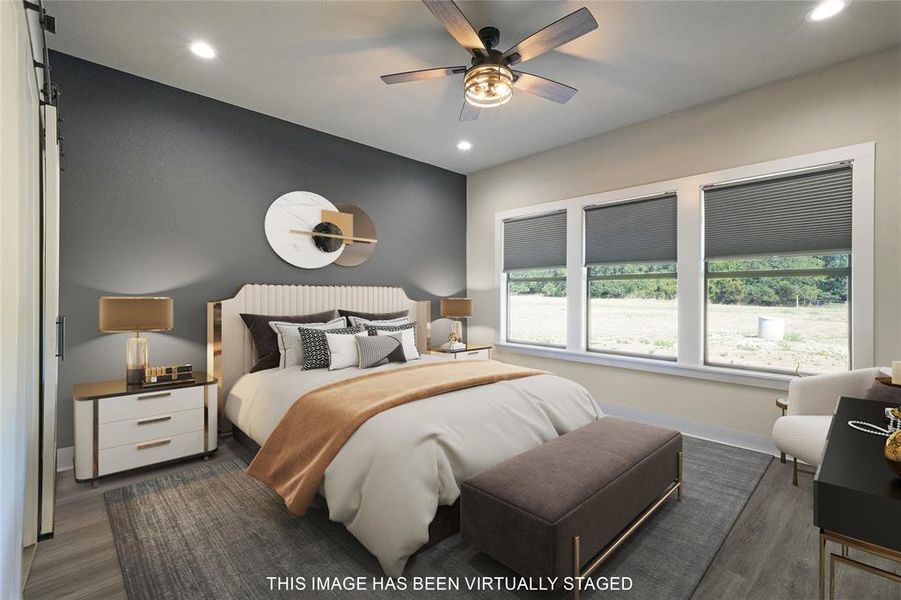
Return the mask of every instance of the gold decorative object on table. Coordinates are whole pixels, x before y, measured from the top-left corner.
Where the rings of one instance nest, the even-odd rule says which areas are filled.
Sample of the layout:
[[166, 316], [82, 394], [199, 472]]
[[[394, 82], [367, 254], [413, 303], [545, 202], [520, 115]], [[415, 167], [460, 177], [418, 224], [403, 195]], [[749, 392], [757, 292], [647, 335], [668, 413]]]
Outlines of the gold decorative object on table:
[[[884, 455], [889, 466], [901, 477], [901, 430], [898, 430], [889, 435], [884, 447]], [[900, 412], [897, 409], [892, 409], [894, 413]]]

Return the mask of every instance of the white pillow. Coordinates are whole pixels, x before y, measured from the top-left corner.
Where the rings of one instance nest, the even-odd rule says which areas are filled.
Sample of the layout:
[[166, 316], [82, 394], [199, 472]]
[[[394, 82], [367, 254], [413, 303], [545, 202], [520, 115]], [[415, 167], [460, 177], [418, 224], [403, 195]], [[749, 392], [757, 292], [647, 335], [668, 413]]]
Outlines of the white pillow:
[[283, 369], [289, 367], [303, 364], [303, 349], [299, 331], [299, 327], [323, 330], [337, 329], [346, 327], [346, 321], [344, 317], [339, 317], [326, 323], [304, 323], [304, 324], [275, 321], [269, 322], [270, 326], [275, 332], [277, 336], [280, 359], [279, 367]]
[[365, 331], [351, 335], [343, 334], [325, 334], [329, 352], [330, 358], [328, 369], [331, 371], [359, 365], [359, 352], [355, 337], [368, 337], [368, 332]]
[[376, 329], [376, 335], [390, 335], [400, 333], [406, 361], [416, 360], [420, 358], [420, 354], [416, 346], [414, 329], [412, 328], [395, 331]]
[[363, 326], [370, 325], [401, 325], [409, 323], [410, 321], [408, 317], [401, 317], [385, 320], [370, 320], [359, 317], [349, 316], [348, 318], [350, 327], [359, 325]]

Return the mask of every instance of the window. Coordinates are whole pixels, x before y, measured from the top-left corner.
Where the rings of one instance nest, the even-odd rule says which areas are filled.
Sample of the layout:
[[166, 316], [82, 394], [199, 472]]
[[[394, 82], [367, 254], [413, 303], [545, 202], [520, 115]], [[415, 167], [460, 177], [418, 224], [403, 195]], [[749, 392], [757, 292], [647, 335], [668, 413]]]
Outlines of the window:
[[677, 356], [677, 333], [678, 325], [676, 251], [677, 242], [676, 221], [676, 195], [671, 195], [622, 203], [585, 208], [585, 257], [587, 272], [588, 301], [587, 348], [591, 351], [635, 355], [674, 360]]
[[850, 363], [849, 255], [777, 257], [739, 260], [715, 260], [707, 262], [707, 361], [711, 364], [767, 370], [809, 373], [848, 370]]
[[559, 347], [565, 347], [567, 334], [566, 287], [566, 211], [558, 211], [552, 213], [504, 221], [503, 261], [506, 284], [506, 341], [515, 343]]
[[874, 220], [875, 144], [866, 143], [807, 154], [504, 211], [495, 215], [495, 257], [499, 312], [499, 345], [509, 342], [508, 351], [537, 356], [784, 390], [792, 375], [845, 371], [874, 365]]
[[850, 369], [850, 330], [851, 166], [842, 166], [732, 185], [714, 187], [705, 191], [706, 299], [706, 364], [790, 373], [816, 373]]
[[516, 343], [561, 347], [565, 347], [567, 326], [566, 311], [566, 269], [554, 269], [552, 270], [531, 270], [511, 272], [507, 276], [507, 340]]

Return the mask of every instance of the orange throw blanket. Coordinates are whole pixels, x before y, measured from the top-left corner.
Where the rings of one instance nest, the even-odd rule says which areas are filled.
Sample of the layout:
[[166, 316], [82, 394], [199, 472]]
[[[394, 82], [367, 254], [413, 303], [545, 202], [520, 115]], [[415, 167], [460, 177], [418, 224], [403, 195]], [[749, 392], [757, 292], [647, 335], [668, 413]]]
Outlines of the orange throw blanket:
[[541, 374], [545, 372], [492, 361], [464, 361], [451, 360], [369, 373], [320, 387], [303, 395], [293, 404], [273, 431], [247, 469], [247, 473], [275, 490], [284, 500], [290, 512], [303, 516], [314, 500], [328, 466], [354, 432], [370, 418], [381, 412], [406, 403], [461, 389]]

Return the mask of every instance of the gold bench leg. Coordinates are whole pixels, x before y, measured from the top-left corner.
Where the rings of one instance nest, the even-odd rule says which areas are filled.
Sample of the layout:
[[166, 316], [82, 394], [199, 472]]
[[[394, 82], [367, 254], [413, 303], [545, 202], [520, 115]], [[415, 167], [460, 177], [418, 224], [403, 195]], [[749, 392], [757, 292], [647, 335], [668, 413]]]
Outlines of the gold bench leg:
[[574, 536], [572, 540], [573, 568], [573, 575], [574, 581], [573, 596], [574, 600], [579, 600], [580, 596], [581, 559], [580, 556], [580, 536]]
[[678, 454], [677, 471], [678, 479], [669, 485], [666, 492], [640, 514], [607, 546], [596, 556], [583, 571], [581, 567], [581, 559], [580, 536], [573, 536], [572, 541], [572, 562], [573, 596], [574, 600], [579, 600], [581, 579], [588, 577], [598, 568], [652, 515], [674, 494], [681, 501], [683, 470], [683, 454], [680, 450]]
[[678, 479], [677, 500], [680, 501], [682, 500], [682, 494], [683, 478], [684, 468], [683, 453], [681, 450], [678, 454], [678, 462], [677, 473]]

